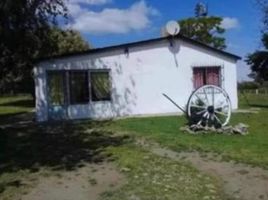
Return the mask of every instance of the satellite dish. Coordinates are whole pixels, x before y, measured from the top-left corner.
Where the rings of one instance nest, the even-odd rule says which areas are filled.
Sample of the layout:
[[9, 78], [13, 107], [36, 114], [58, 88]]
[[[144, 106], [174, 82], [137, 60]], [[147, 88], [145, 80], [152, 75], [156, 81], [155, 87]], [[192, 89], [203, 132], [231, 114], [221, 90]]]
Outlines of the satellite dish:
[[173, 36], [177, 35], [180, 31], [180, 25], [175, 21], [169, 21], [166, 25], [166, 31], [168, 35], [172, 35]]

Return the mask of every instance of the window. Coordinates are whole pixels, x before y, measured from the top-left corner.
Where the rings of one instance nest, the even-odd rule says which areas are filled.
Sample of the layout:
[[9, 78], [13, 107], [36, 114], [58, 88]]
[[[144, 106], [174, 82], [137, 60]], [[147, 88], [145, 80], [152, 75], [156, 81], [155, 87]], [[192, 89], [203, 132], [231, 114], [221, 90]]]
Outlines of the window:
[[91, 85], [91, 97], [92, 101], [104, 101], [111, 100], [110, 82], [109, 77], [109, 72], [107, 71], [101, 71], [97, 72], [92, 72], [90, 73]]
[[193, 68], [194, 88], [196, 89], [204, 85], [213, 85], [220, 86], [220, 67], [197, 67]]
[[49, 103], [54, 106], [64, 105], [65, 101], [65, 93], [64, 95], [65, 87], [65, 76], [64, 72], [60, 71], [49, 71], [48, 74], [48, 93]]
[[69, 76], [69, 86], [70, 104], [81, 104], [88, 103], [89, 101], [89, 90], [88, 75], [88, 71], [83, 70], [81, 71], [70, 71]]
[[[80, 104], [88, 104], [90, 101], [90, 95], [91, 97], [91, 101], [107, 101], [111, 100], [111, 91], [110, 84], [109, 71], [107, 70], [93, 71], [91, 72], [87, 70], [72, 70], [70, 71], [53, 71], [48, 73], [48, 89], [49, 103], [54, 106], [69, 104], [71, 105]], [[89, 94], [91, 90], [91, 95]]]

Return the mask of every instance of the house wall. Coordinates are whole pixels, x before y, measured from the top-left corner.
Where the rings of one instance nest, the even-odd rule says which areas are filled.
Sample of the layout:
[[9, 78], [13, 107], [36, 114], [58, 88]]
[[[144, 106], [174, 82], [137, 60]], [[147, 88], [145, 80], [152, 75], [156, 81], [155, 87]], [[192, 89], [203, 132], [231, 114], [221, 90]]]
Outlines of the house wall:
[[94, 69], [110, 69], [112, 93], [112, 100], [109, 102], [91, 102], [85, 105], [70, 105], [67, 109], [69, 119], [92, 118], [106, 118], [137, 115], [148, 115], [174, 113], [181, 112], [162, 95], [164, 93], [171, 97], [178, 105], [185, 107], [190, 95], [194, 90], [192, 68], [196, 66], [221, 66], [222, 79], [222, 86], [227, 92], [231, 98], [232, 109], [237, 109], [237, 95], [236, 60], [210, 50], [205, 49], [180, 40], [175, 40], [171, 48], [169, 41], [161, 41], [151, 44], [141, 45], [129, 48], [129, 54], [126, 54], [124, 48], [118, 49], [113, 51], [55, 59], [41, 63], [35, 68], [36, 96], [36, 112], [38, 121], [46, 121], [48, 117], [47, 89], [46, 72], [48, 70]]

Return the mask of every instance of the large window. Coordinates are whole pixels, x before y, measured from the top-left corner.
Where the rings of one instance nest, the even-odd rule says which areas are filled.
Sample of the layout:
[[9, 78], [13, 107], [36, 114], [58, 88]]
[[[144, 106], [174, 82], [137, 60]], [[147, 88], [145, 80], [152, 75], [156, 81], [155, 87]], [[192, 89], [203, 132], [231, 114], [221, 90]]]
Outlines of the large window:
[[88, 71], [70, 71], [69, 76], [69, 90], [70, 100], [70, 104], [82, 104], [89, 103], [89, 88], [88, 75]]
[[97, 72], [92, 72], [90, 73], [91, 87], [91, 100], [94, 101], [104, 101], [111, 100], [110, 82], [109, 77], [109, 72], [107, 71], [95, 71]]
[[91, 101], [107, 101], [111, 100], [111, 90], [110, 85], [109, 70], [104, 70], [94, 71], [90, 72], [89, 70], [74, 70], [70, 71], [54, 71], [48, 73], [48, 83], [49, 99], [50, 105], [56, 106], [61, 105], [69, 104], [73, 105], [78, 104], [87, 104]]
[[194, 68], [193, 69], [193, 74], [194, 88], [196, 89], [204, 85], [213, 85], [220, 86], [220, 67], [196, 67]]

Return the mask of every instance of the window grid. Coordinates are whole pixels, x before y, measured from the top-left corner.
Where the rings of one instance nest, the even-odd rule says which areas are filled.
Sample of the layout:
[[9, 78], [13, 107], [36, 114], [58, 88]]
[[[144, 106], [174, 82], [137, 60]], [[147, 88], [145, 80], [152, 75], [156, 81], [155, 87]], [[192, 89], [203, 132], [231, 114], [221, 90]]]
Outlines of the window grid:
[[[49, 78], [49, 74], [54, 73], [58, 74], [59, 73], [63, 75], [65, 81], [64, 87], [62, 92], [64, 96], [64, 105], [73, 105], [86, 104], [94, 102], [107, 101], [111, 101], [111, 88], [110, 69], [101, 69], [99, 70], [70, 70], [66, 71], [58, 70], [49, 70], [47, 73]], [[94, 84], [93, 81], [94, 77], [91, 76], [97, 77]], [[92, 91], [95, 87], [95, 89], [92, 93]], [[99, 85], [100, 86], [96, 86], [96, 84]], [[100, 91], [97, 90], [100, 89]]]

